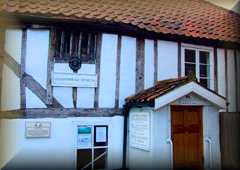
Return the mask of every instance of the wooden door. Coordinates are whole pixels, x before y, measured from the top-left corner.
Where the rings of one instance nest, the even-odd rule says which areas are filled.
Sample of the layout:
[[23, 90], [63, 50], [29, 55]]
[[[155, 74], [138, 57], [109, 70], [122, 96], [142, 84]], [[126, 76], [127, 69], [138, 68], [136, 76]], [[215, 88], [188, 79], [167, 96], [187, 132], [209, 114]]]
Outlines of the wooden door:
[[173, 150], [173, 160], [174, 165], [173, 165], [175, 169], [202, 169], [203, 165], [203, 150], [202, 123], [202, 108], [200, 107], [182, 106], [173, 106], [171, 109], [172, 132]]

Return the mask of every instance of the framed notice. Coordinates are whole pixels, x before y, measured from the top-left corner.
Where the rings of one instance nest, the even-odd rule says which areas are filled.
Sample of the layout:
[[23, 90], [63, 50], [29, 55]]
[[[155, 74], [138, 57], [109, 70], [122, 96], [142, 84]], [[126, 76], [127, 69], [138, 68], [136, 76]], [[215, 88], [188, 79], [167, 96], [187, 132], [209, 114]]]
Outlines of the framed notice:
[[94, 146], [107, 146], [108, 144], [108, 127], [105, 125], [96, 125], [98, 126], [94, 126], [94, 132], [95, 130], [94, 139]]
[[77, 148], [80, 149], [84, 149], [91, 148], [92, 146], [92, 127], [90, 126], [78, 126], [77, 131], [78, 131], [77, 138]]
[[151, 145], [150, 141], [151, 137], [151, 112], [147, 112], [134, 112], [130, 113], [129, 130], [129, 135], [130, 147], [131, 147], [148, 151], [150, 151]]

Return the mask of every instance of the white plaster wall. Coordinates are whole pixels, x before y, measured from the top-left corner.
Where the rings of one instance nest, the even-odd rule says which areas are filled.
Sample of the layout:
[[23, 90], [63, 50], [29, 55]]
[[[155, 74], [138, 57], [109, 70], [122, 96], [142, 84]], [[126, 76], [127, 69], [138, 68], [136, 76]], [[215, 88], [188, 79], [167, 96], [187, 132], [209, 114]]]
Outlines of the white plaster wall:
[[[94, 102], [95, 88], [78, 88], [77, 91], [77, 107], [80, 108], [93, 108], [94, 106]], [[78, 74], [96, 74], [96, 65], [94, 64], [82, 64], [82, 65], [79, 71], [78, 69]]]
[[154, 84], [154, 42], [153, 40], [145, 39], [144, 54], [144, 87], [145, 89], [153, 86]]
[[20, 108], [20, 80], [15, 74], [7, 65], [3, 64], [2, 72], [2, 76], [1, 95], [1, 110], [15, 110]]
[[226, 78], [225, 69], [226, 71], [225, 66], [225, 58], [224, 49], [217, 49], [217, 74], [218, 78], [217, 76], [218, 84], [218, 93], [223, 96], [226, 97]]
[[[11, 169], [15, 167], [18, 169], [27, 169], [33, 167], [37, 170], [49, 168], [50, 169], [75, 169], [76, 157], [76, 151], [77, 133], [76, 129], [77, 125], [89, 125], [104, 124], [109, 126], [109, 134], [108, 163], [108, 167], [117, 169], [121, 167], [122, 159], [122, 152], [123, 130], [123, 117], [117, 116], [115, 117], [101, 117], [89, 118], [91, 117], [56, 119], [49, 118], [39, 119], [15, 119], [11, 120], [3, 119], [1, 123], [1, 127], [0, 131], [3, 136], [3, 140], [0, 149], [4, 152], [0, 152], [2, 159], [2, 164], [0, 164], [0, 169], [3, 167]], [[29, 139], [25, 138], [25, 121], [50, 121], [52, 129], [51, 130], [51, 137], [49, 138]]]
[[125, 98], [135, 93], [136, 73], [136, 38], [129, 37], [125, 36], [122, 36], [122, 46], [121, 50], [120, 69], [120, 76], [119, 95], [119, 107], [122, 107], [125, 102], [124, 103]]
[[108, 108], [113, 108], [115, 105], [115, 99], [116, 79], [116, 72], [117, 52], [117, 48], [118, 36], [113, 34], [103, 34], [102, 37], [101, 57], [100, 60], [100, 76], [99, 95], [99, 107]]
[[227, 96], [229, 104], [228, 110], [231, 112], [235, 112], [236, 110], [236, 75], [235, 62], [234, 51], [232, 50], [227, 50], [227, 75], [228, 91], [228, 96]]
[[[70, 87], [53, 87], [53, 95], [64, 108], [73, 108], [73, 103], [72, 92], [72, 88]], [[69, 73], [73, 73], [73, 72], [68, 65], [69, 64], [58, 63], [56, 64], [54, 64], [54, 72], [60, 72]]]
[[21, 56], [22, 40], [22, 30], [18, 29], [7, 29], [5, 33], [5, 49], [8, 54], [13, 58], [17, 61], [16, 62], [20, 64], [21, 62]]
[[167, 79], [174, 78], [178, 77], [178, 44], [175, 42], [165, 41], [159, 40], [158, 43], [158, 71], [157, 76], [158, 80], [163, 80]]
[[157, 111], [153, 113], [153, 129], [153, 138], [154, 136], [153, 143], [154, 148], [153, 151], [154, 151], [153, 156], [153, 164], [154, 164], [156, 168], [168, 169], [171, 168], [172, 164], [172, 147], [170, 143], [169, 144], [169, 140], [171, 140], [171, 122], [170, 107], [168, 106], [164, 106], [164, 107]]
[[[94, 102], [95, 88], [77, 88], [77, 107], [80, 108], [93, 108], [94, 106]], [[53, 87], [53, 96], [66, 108], [73, 108], [72, 88], [70, 87]], [[79, 71], [78, 69], [78, 74], [96, 74], [96, 68], [95, 64], [82, 64], [82, 65]], [[55, 64], [54, 65], [54, 70], [52, 71], [59, 73], [73, 73], [73, 71], [72, 71], [67, 63], [57, 63]]]
[[49, 30], [28, 29], [27, 31], [26, 50], [26, 58], [25, 71], [34, 78], [34, 79], [40, 83], [43, 88], [46, 88], [47, 80], [47, 63], [48, 59], [49, 39]]
[[221, 165], [221, 158], [220, 147], [219, 120], [219, 113], [217, 108], [212, 106], [207, 106], [203, 108], [203, 127], [204, 147], [204, 167], [207, 169], [212, 169], [210, 168], [216, 169], [220, 169]]
[[26, 108], [47, 108], [45, 104], [29, 89], [27, 88], [25, 88], [26, 96]]

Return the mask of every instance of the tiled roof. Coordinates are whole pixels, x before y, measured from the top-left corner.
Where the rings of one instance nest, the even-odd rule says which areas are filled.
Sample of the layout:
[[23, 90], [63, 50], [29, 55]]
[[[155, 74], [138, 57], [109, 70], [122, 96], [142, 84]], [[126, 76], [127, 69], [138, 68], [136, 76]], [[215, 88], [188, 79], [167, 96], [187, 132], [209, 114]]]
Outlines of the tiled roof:
[[32, 15], [48, 17], [62, 19], [60, 18], [75, 20], [79, 20], [83, 21], [87, 20], [102, 21], [106, 22], [128, 24], [146, 30], [158, 33], [178, 35], [183, 35], [189, 37], [208, 38], [206, 39], [219, 40], [229, 42], [240, 42], [240, 16], [235, 13], [216, 6], [203, 0], [0, 0], [0, 11], [4, 12], [27, 15]]
[[134, 102], [139, 103], [148, 102], [157, 98], [171, 91], [176, 88], [184, 85], [192, 81], [196, 81], [196, 79], [191, 77], [186, 76], [184, 77], [172, 79], [162, 80], [164, 81], [158, 81], [155, 86], [152, 87], [147, 89], [140, 92], [135, 95], [126, 98], [126, 102], [128, 103], [132, 103]]

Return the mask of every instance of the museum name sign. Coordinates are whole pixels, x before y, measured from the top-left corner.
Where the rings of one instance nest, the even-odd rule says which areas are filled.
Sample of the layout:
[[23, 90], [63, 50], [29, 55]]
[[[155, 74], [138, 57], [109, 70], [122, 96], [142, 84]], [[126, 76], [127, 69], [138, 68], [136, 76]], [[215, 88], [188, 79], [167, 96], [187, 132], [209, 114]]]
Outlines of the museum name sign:
[[53, 72], [52, 75], [52, 86], [67, 87], [86, 87], [93, 88], [97, 87], [97, 78], [96, 74], [87, 74], [69, 73], [65, 73]]

